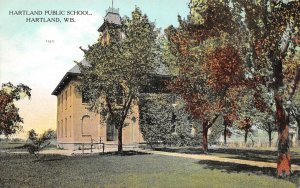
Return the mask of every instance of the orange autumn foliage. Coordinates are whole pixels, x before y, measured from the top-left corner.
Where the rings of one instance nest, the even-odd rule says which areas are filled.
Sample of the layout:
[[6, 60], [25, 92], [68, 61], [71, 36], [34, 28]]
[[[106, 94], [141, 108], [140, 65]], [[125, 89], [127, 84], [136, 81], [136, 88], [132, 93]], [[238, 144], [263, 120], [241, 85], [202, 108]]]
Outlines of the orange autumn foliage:
[[244, 77], [243, 72], [243, 65], [239, 56], [238, 50], [236, 50], [233, 46], [229, 45], [227, 46], [222, 48], [218, 48], [213, 52], [208, 54], [208, 60], [205, 67], [208, 74], [209, 75], [208, 82], [211, 86], [216, 92], [221, 92], [225, 90], [227, 90], [231, 87], [234, 87], [240, 84]]

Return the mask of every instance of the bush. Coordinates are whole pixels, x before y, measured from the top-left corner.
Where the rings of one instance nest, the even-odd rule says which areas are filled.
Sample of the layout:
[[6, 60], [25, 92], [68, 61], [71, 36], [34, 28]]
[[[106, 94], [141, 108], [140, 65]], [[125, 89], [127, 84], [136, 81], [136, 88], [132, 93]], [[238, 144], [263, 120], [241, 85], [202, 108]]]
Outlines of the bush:
[[56, 135], [54, 130], [50, 129], [44, 132], [43, 134], [39, 135], [33, 129], [28, 132], [28, 141], [29, 143], [27, 145], [28, 152], [31, 154], [34, 154], [39, 160], [37, 153], [51, 144], [51, 140], [55, 138], [55, 134]]

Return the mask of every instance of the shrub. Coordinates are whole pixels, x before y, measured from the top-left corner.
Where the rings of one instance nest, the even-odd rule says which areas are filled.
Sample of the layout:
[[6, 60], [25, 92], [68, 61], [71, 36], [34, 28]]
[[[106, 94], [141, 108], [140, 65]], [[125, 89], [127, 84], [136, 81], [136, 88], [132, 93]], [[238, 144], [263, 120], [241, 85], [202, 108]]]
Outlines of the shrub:
[[44, 134], [38, 135], [33, 129], [28, 132], [28, 141], [29, 143], [27, 145], [28, 152], [31, 154], [34, 154], [39, 160], [37, 153], [51, 144], [51, 140], [55, 138], [55, 131], [51, 129], [48, 130], [43, 133]]

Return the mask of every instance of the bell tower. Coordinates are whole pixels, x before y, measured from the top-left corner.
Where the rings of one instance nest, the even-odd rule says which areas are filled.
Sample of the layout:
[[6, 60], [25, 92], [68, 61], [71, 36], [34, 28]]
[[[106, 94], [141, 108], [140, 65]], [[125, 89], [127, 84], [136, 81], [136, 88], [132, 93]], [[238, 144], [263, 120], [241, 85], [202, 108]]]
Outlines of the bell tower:
[[107, 44], [109, 42], [110, 38], [110, 34], [108, 32], [108, 27], [114, 26], [112, 27], [116, 28], [120, 28], [121, 26], [121, 18], [119, 13], [119, 9], [116, 9], [112, 7], [109, 7], [106, 11], [106, 16], [104, 17], [104, 21], [102, 25], [99, 27], [98, 32], [100, 32], [100, 35], [102, 35], [102, 42], [103, 44]]

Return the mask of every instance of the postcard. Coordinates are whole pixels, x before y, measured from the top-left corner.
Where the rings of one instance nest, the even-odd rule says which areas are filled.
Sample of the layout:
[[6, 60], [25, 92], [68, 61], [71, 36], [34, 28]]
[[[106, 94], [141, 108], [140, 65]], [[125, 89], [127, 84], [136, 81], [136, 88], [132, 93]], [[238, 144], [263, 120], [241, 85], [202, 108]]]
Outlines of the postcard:
[[0, 187], [300, 187], [300, 152], [299, 148], [300, 130], [300, 75], [299, 16], [300, 2], [295, 0], [260, 1], [232, 0], [228, 1], [188, 0], [87, 0], [0, 0]]

